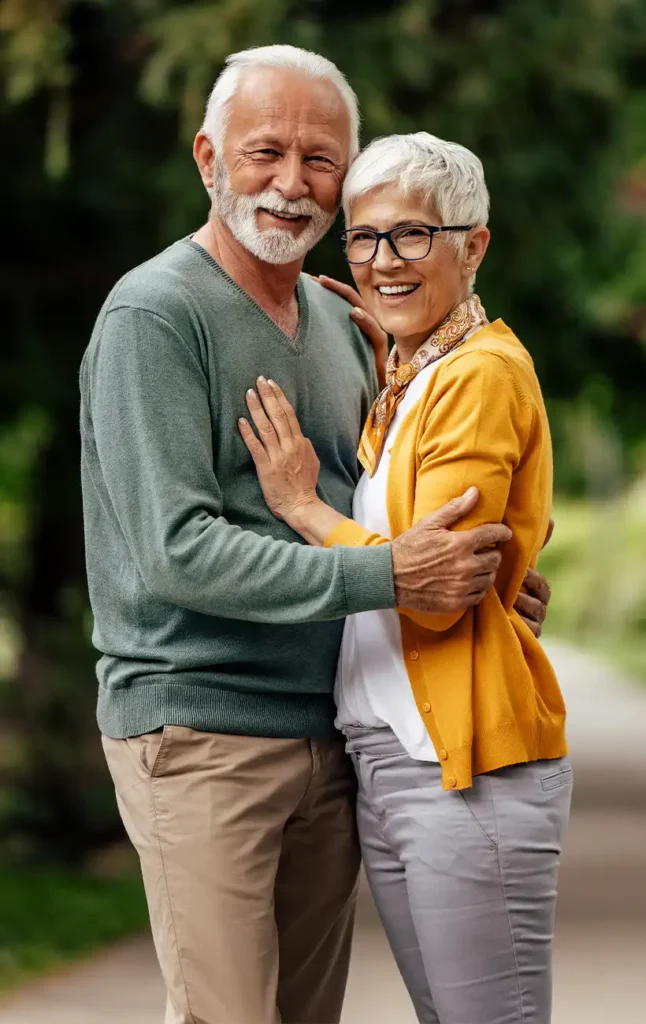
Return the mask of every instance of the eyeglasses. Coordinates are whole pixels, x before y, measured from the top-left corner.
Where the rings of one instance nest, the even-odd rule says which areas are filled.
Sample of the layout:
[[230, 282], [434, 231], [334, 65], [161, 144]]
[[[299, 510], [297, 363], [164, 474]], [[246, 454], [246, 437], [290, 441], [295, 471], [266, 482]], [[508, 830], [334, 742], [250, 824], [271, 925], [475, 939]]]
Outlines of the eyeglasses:
[[475, 225], [457, 226], [437, 226], [421, 224], [411, 224], [397, 227], [389, 231], [382, 232], [361, 228], [349, 229], [339, 233], [340, 245], [347, 261], [352, 264], [365, 264], [375, 259], [381, 239], [386, 239], [395, 256], [406, 261], [421, 260], [428, 256], [431, 250], [434, 234], [446, 232], [464, 232], [469, 230]]

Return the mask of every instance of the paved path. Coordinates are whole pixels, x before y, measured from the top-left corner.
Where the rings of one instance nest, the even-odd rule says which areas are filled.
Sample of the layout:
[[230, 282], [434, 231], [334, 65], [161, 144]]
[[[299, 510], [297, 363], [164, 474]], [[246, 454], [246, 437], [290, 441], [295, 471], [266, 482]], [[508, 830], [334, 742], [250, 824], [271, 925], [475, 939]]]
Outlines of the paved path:
[[[644, 1024], [646, 941], [643, 927], [604, 923], [594, 928], [563, 923], [558, 930], [555, 954], [555, 1010], [552, 1024]], [[0, 1010], [1, 1024], [163, 1024], [163, 999], [157, 966], [149, 941], [136, 938], [68, 974], [38, 985], [31, 993]], [[393, 962], [371, 904], [365, 900], [357, 929], [353, 961], [342, 1024], [416, 1024], [416, 1019]]]
[[[646, 707], [646, 693], [634, 689], [595, 659], [560, 645], [549, 644], [570, 708], [570, 739], [577, 778], [577, 799], [562, 869], [560, 910], [555, 952], [555, 1007], [553, 1024], [644, 1024], [646, 1017]], [[93, 961], [40, 983], [0, 1008], [0, 1024], [161, 1024], [163, 999], [158, 970], [148, 938], [136, 938], [98, 956]], [[343, 1024], [415, 1024], [415, 1018], [388, 949], [368, 893], [363, 890]]]

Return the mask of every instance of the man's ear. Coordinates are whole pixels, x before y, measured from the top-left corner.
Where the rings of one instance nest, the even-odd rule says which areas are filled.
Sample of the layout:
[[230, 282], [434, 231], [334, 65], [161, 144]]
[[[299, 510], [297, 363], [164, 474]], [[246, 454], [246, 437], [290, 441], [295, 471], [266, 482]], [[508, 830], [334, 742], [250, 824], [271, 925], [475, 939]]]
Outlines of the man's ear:
[[193, 148], [193, 154], [201, 176], [205, 188], [209, 189], [213, 187], [214, 183], [214, 175], [215, 153], [214, 147], [210, 139], [205, 133], [200, 131], [195, 138]]

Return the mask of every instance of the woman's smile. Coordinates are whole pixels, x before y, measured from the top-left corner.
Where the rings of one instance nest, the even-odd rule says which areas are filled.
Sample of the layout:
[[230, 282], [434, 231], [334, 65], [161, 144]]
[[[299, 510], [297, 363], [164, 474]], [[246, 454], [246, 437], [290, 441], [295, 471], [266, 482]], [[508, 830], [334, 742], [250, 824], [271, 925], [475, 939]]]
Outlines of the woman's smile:
[[398, 282], [381, 282], [374, 287], [378, 297], [378, 301], [382, 306], [390, 308], [403, 305], [418, 291], [421, 286], [421, 282], [411, 283], [396, 281]]

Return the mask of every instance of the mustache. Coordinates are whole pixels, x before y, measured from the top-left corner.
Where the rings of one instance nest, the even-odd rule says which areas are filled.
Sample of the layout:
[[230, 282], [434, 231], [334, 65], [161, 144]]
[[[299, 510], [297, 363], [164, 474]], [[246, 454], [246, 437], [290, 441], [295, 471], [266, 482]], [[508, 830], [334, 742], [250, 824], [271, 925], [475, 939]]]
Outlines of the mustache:
[[254, 210], [263, 209], [280, 214], [289, 214], [293, 216], [317, 216], [324, 212], [315, 201], [307, 197], [295, 200], [287, 200], [278, 192], [274, 190], [268, 190], [246, 197], [253, 205]]

